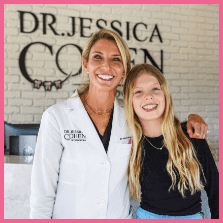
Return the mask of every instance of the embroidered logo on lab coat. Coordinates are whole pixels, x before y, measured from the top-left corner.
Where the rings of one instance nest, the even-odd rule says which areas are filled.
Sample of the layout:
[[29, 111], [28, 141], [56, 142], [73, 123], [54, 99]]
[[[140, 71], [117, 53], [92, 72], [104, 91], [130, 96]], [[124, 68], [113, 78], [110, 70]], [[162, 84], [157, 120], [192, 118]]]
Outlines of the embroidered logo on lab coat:
[[82, 130], [64, 130], [64, 137], [66, 140], [73, 141], [86, 141], [86, 136], [80, 131]]
[[131, 137], [123, 137], [125, 138], [120, 138], [120, 139], [123, 145], [124, 144], [131, 144], [132, 142], [132, 141]]

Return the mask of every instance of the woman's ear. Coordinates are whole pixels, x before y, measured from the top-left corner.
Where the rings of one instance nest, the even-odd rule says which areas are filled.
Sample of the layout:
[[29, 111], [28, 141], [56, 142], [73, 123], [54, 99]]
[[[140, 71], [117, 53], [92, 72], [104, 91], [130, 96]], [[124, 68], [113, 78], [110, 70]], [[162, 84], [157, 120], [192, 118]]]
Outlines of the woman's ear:
[[83, 59], [83, 66], [86, 72], [88, 72], [88, 71], [87, 67], [88, 63], [86, 59]]

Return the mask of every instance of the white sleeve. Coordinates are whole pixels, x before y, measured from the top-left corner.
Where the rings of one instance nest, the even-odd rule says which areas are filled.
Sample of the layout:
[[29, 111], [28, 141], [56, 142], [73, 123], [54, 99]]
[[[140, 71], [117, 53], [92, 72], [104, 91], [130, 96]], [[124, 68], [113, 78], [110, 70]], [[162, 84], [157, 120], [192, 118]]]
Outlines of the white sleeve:
[[39, 131], [36, 145], [31, 178], [31, 186], [30, 209], [30, 219], [48, 219], [52, 218], [52, 216], [56, 194], [59, 172], [59, 166], [63, 148], [61, 142], [61, 138], [60, 129], [55, 117], [49, 113], [48, 109], [43, 114]]

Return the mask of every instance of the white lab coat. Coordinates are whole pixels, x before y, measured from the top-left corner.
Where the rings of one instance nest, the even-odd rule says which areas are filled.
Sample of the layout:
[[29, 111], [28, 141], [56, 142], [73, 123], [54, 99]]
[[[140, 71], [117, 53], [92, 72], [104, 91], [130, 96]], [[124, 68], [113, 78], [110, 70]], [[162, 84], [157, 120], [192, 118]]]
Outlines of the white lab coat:
[[131, 218], [130, 210], [129, 192], [127, 182], [127, 169], [131, 144], [128, 144], [130, 134], [127, 134], [128, 130], [124, 110], [119, 99], [115, 98], [113, 119], [111, 135], [107, 154], [91, 120], [86, 111], [76, 91], [67, 101], [52, 106], [44, 112], [41, 123], [36, 146], [33, 166], [31, 180], [31, 192], [30, 205], [31, 207], [30, 218], [39, 219], [45, 219], [49, 218], [60, 219], [120, 219]]

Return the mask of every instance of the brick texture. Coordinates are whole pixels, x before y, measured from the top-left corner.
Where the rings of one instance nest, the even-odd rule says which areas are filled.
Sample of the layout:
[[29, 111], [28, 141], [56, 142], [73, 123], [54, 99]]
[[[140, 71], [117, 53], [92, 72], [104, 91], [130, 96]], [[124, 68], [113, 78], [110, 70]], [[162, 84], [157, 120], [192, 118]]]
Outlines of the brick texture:
[[[139, 48], [147, 49], [160, 67], [160, 49], [164, 54], [164, 67], [163, 72], [169, 83], [174, 103], [174, 109], [177, 115], [183, 122], [191, 112], [201, 115], [208, 125], [210, 130], [209, 137], [210, 143], [218, 157], [219, 141], [219, 16], [219, 5], [212, 4], [202, 5], [177, 4], [159, 5], [148, 4], [144, 5], [138, 4], [116, 5], [112, 4], [106, 5], [56, 4], [40, 5], [28, 4], [24, 5], [18, 4], [5, 4], [4, 9], [4, 73], [5, 121], [13, 123], [39, 123], [43, 112], [51, 105], [65, 100], [72, 95], [74, 90], [81, 82], [80, 76], [72, 77], [64, 83], [62, 89], [56, 90], [54, 86], [51, 91], [46, 91], [42, 88], [33, 90], [33, 85], [25, 79], [20, 70], [18, 61], [21, 51], [29, 44], [35, 42], [42, 42], [52, 46], [53, 56], [45, 45], [37, 44], [33, 45], [29, 48], [26, 58], [27, 71], [31, 78], [46, 81], [63, 80], [66, 76], [57, 69], [55, 58], [59, 48], [66, 44], [75, 44], [83, 48], [88, 39], [80, 35], [80, 17], [93, 19], [91, 21], [84, 19], [84, 26], [91, 26], [91, 29], [87, 28], [83, 30], [85, 37], [98, 30], [95, 22], [99, 19], [105, 19], [107, 24], [101, 20], [99, 25], [112, 30], [112, 21], [116, 20], [120, 21], [121, 25], [116, 22], [113, 25], [120, 30], [129, 47], [137, 49], [137, 54], [131, 51], [135, 64], [144, 62], [143, 52]], [[66, 73], [75, 72], [80, 69], [81, 57], [79, 50], [72, 46], [62, 48], [58, 63]], [[34, 33], [20, 33], [19, 11], [25, 11], [34, 13], [39, 21], [38, 28]], [[46, 25], [46, 34], [43, 34], [43, 13], [52, 14], [57, 21], [51, 25], [58, 35], [54, 34], [50, 26]], [[24, 17], [24, 31], [31, 31], [35, 26], [33, 16], [27, 13]], [[148, 41], [156, 23], [163, 40], [162, 44], [157, 37], [153, 36], [153, 42]], [[137, 22], [146, 24], [147, 28], [141, 24], [137, 28], [138, 38], [147, 40], [140, 42], [133, 37], [133, 29]], [[75, 34], [71, 37], [66, 33], [71, 33], [71, 17], [75, 17]], [[127, 22], [129, 22], [130, 30], [130, 39], [126, 40], [126, 32]], [[47, 16], [47, 23], [52, 23], [52, 16]]]

